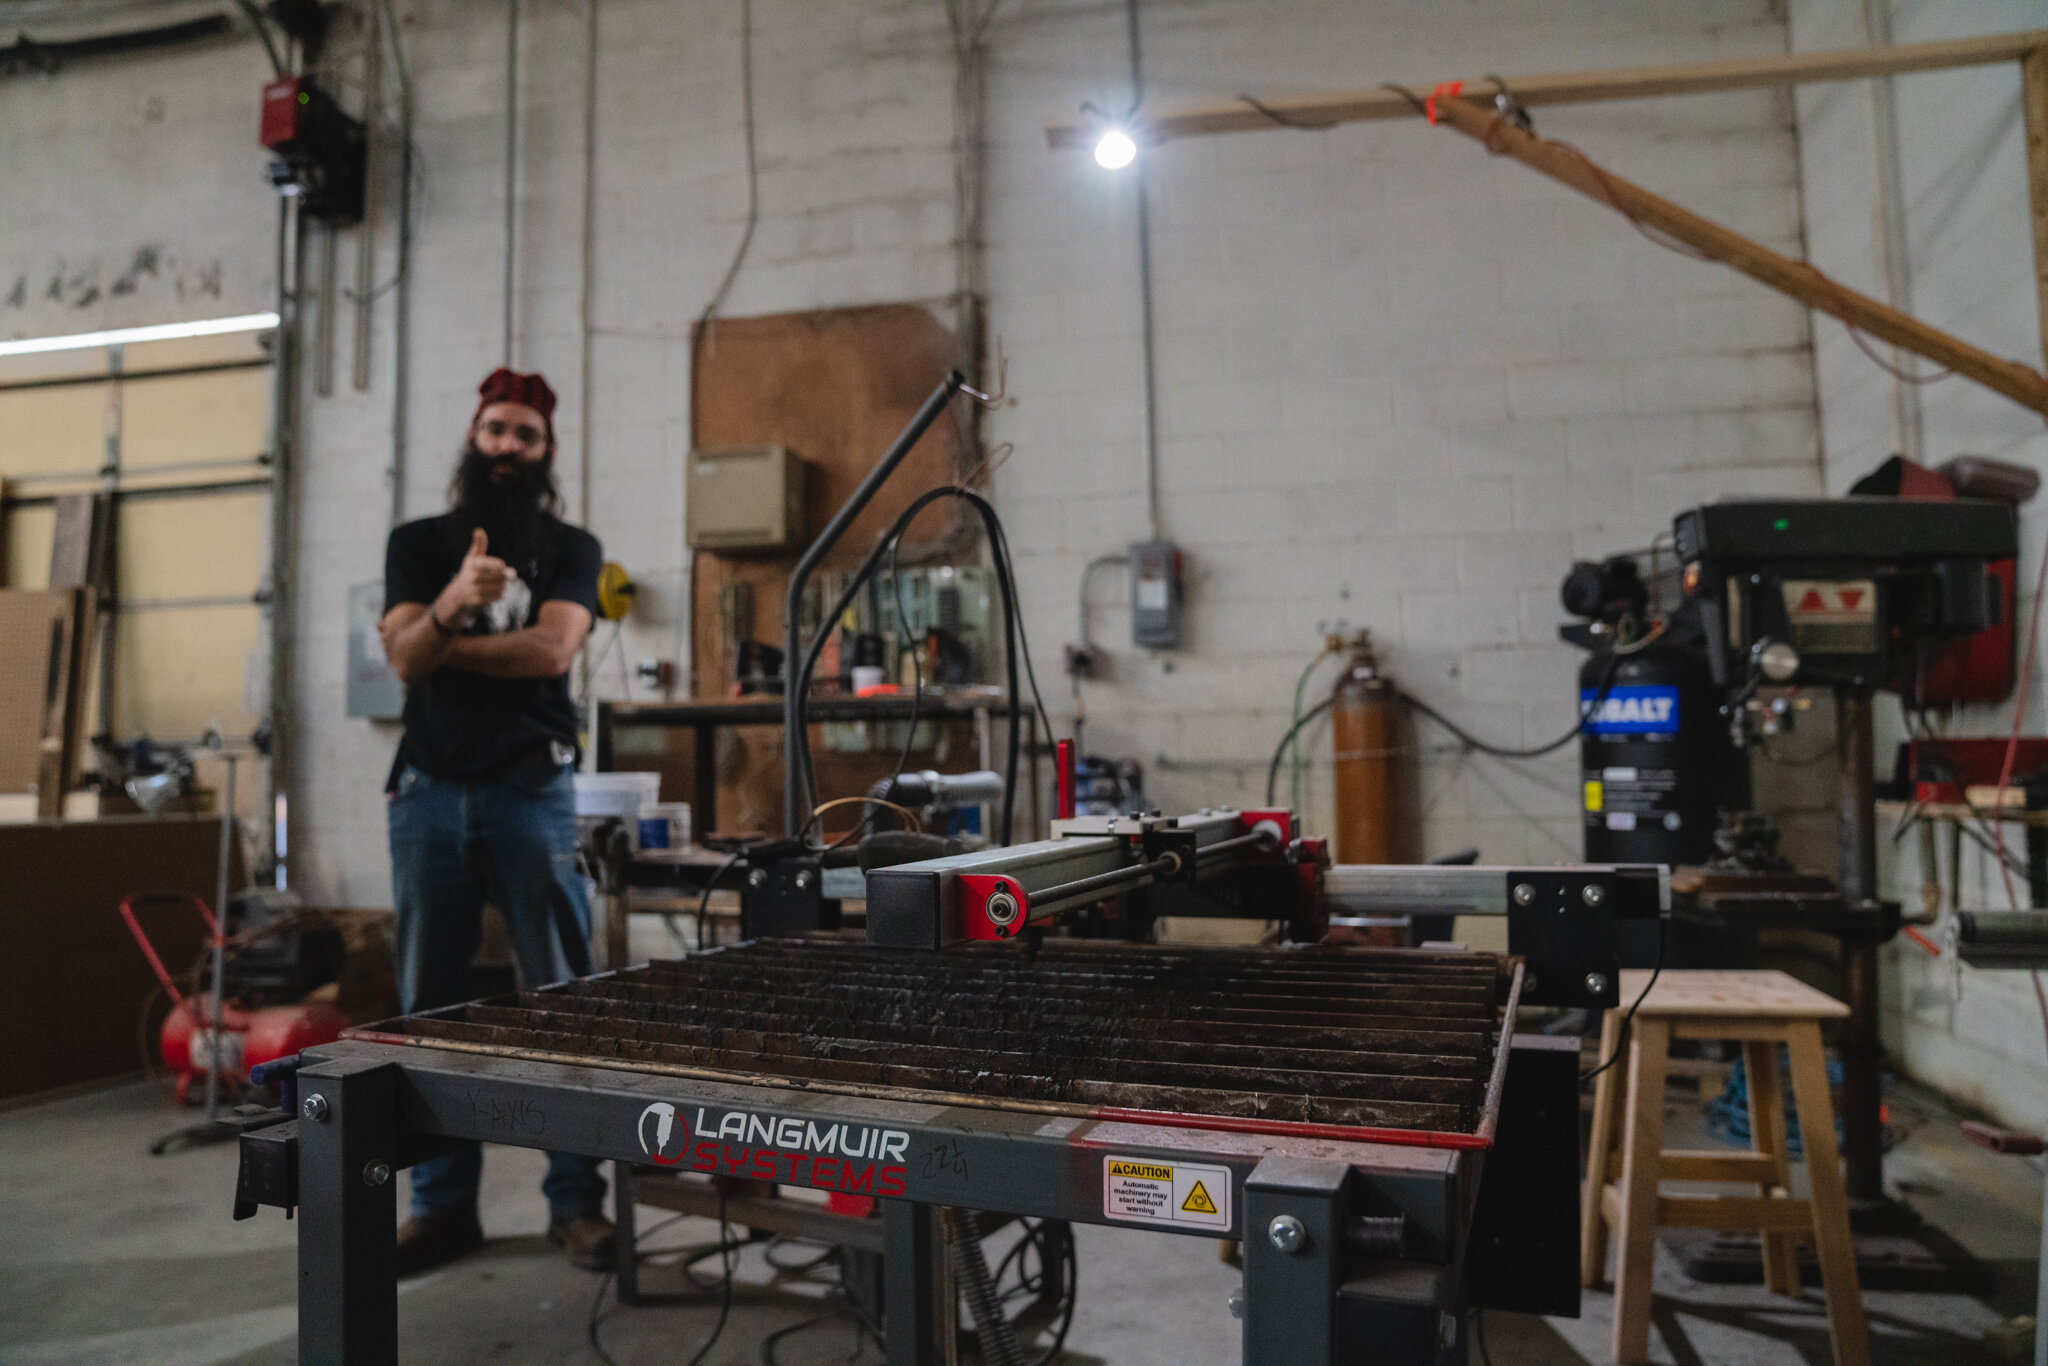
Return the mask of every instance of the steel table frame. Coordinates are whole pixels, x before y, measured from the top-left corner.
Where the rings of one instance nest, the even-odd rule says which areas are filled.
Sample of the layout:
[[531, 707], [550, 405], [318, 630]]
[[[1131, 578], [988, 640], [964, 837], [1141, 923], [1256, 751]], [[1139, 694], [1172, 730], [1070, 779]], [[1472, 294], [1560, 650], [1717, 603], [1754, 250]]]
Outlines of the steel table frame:
[[[395, 1169], [432, 1152], [441, 1140], [472, 1139], [569, 1152], [626, 1163], [701, 1169], [882, 1197], [889, 1366], [934, 1366], [939, 1360], [934, 1210], [947, 1206], [1245, 1241], [1243, 1361], [1258, 1366], [1337, 1360], [1341, 1341], [1382, 1334], [1386, 1360], [1463, 1362], [1463, 1247], [1485, 1154], [1481, 1146], [1441, 1147], [1184, 1128], [1010, 1110], [904, 1102], [784, 1085], [771, 1086], [345, 1039], [305, 1051], [299, 1075], [300, 1362], [359, 1365], [396, 1362]], [[1110, 1158], [1206, 1164], [1229, 1171], [1228, 1225], [1204, 1228], [1127, 1223], [1104, 1215]], [[1382, 1219], [1405, 1217], [1399, 1253], [1361, 1248], [1350, 1228], [1362, 1217]], [[1297, 1222], [1302, 1235], [1291, 1249], [1266, 1233], [1284, 1215]], [[834, 1128], [854, 1157], [828, 1161], [815, 1150]], [[1503, 1035], [1489, 1096], [1488, 1135], [1509, 1048]], [[668, 1143], [659, 1143], [660, 1106], [674, 1107]]]

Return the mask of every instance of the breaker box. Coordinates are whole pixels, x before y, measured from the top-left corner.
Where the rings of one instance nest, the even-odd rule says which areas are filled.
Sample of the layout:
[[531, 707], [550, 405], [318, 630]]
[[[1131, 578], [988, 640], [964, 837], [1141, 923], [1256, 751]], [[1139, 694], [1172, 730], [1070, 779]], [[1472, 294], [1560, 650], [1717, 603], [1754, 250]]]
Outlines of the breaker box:
[[1144, 648], [1175, 649], [1181, 644], [1182, 586], [1182, 555], [1173, 542], [1160, 541], [1134, 544], [1130, 547], [1130, 578], [1132, 593], [1132, 643]]
[[691, 453], [686, 477], [685, 536], [690, 548], [718, 553], [759, 553], [792, 549], [807, 538], [804, 513], [806, 482], [804, 461], [779, 444], [747, 447], [697, 450]]

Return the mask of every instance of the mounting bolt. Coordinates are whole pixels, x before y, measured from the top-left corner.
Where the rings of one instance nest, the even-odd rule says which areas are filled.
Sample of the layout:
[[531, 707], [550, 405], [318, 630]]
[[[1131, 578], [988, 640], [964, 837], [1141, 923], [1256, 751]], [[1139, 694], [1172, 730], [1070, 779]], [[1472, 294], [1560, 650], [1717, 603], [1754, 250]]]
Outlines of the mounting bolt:
[[751, 872], [748, 878], [748, 886], [758, 889], [766, 885], [768, 878], [766, 870], [757, 868]]
[[1583, 886], [1581, 890], [1581, 900], [1588, 908], [1596, 908], [1602, 904], [1605, 898], [1604, 888], [1598, 884], [1590, 883]]
[[1597, 972], [1589, 972], [1585, 978], [1585, 985], [1589, 994], [1595, 997], [1603, 996], [1607, 990], [1608, 980], [1605, 974]]
[[1240, 1293], [1233, 1293], [1227, 1297], [1227, 1307], [1232, 1318], [1240, 1320], [1244, 1317], [1244, 1296]]
[[1273, 1247], [1284, 1253], [1294, 1253], [1302, 1247], [1306, 1240], [1306, 1229], [1299, 1219], [1289, 1214], [1275, 1216], [1268, 1226], [1268, 1237]]
[[808, 870], [800, 870], [795, 875], [793, 880], [795, 887], [799, 890], [808, 890], [813, 884], [813, 874]]
[[374, 1187], [383, 1186], [391, 1180], [392, 1169], [387, 1161], [375, 1159], [365, 1165], [362, 1176], [365, 1184]]
[[315, 1122], [325, 1123], [329, 1119], [330, 1109], [328, 1102], [324, 1096], [317, 1094], [307, 1095], [300, 1107], [302, 1117]]
[[1527, 907], [1534, 902], [1536, 893], [1533, 885], [1526, 883], [1517, 883], [1512, 890], [1512, 899], [1517, 906]]

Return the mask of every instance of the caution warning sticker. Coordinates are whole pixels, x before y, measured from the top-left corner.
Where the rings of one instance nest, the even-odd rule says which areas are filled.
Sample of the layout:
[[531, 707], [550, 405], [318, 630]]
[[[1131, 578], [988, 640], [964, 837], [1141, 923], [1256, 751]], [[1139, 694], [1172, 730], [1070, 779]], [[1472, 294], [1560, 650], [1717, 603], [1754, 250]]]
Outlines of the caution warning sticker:
[[1110, 1219], [1150, 1223], [1227, 1229], [1230, 1225], [1231, 1178], [1228, 1168], [1131, 1157], [1109, 1156], [1105, 1157], [1103, 1213]]

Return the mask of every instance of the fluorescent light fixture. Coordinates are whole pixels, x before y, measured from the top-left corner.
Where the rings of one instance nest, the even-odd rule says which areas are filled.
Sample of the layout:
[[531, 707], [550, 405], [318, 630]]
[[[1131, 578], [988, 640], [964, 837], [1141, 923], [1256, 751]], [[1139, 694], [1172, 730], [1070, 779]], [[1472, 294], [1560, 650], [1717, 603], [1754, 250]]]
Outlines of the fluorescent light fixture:
[[1096, 143], [1094, 157], [1097, 163], [1105, 169], [1117, 170], [1128, 166], [1135, 160], [1138, 150], [1137, 145], [1130, 134], [1121, 128], [1111, 127], [1104, 131]]
[[273, 329], [281, 320], [275, 311], [248, 315], [27, 339], [0, 341], [0, 357], [93, 348], [134, 343], [183, 339]]

